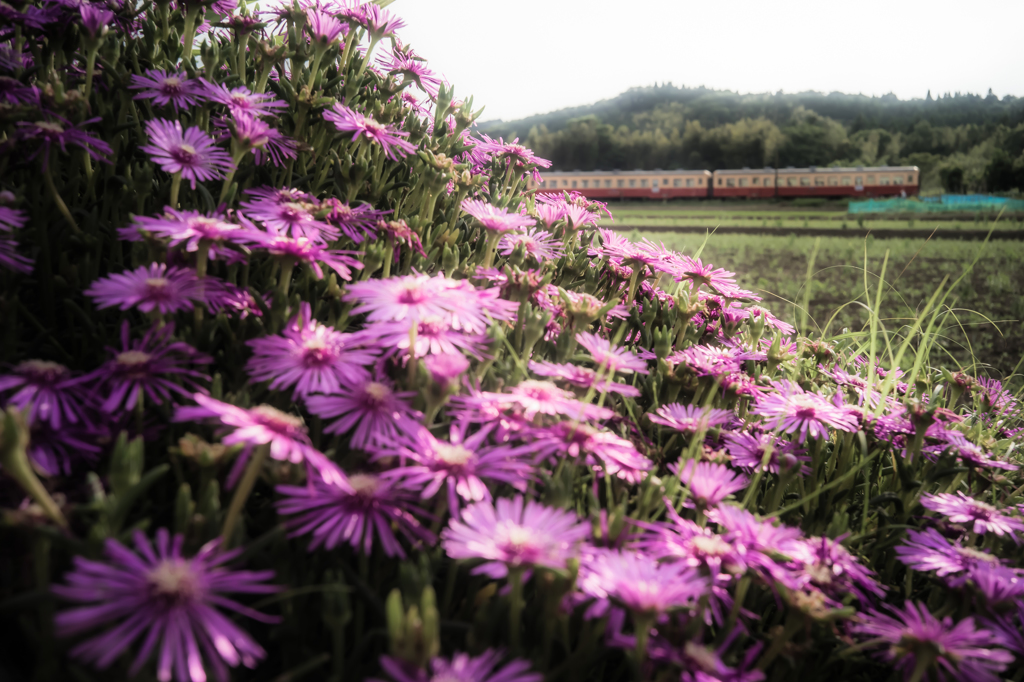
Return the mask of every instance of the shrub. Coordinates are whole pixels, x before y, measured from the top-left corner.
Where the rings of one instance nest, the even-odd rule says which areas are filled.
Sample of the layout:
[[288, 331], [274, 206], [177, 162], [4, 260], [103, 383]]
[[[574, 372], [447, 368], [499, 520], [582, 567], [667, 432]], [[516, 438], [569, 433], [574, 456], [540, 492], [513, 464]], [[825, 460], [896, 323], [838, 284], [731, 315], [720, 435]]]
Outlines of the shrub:
[[909, 328], [888, 334], [868, 290], [871, 334], [801, 338], [723, 270], [700, 259], [595, 227], [604, 206], [575, 194], [537, 196], [524, 192], [524, 180], [548, 164], [517, 143], [474, 134], [475, 112], [394, 34], [403, 22], [378, 4], [288, 5], [256, 16], [225, 1], [208, 4], [46, 4], [4, 9], [0, 237], [3, 284], [2, 468], [4, 668], [23, 678], [204, 680], [387, 676], [396, 680], [684, 679], [863, 679], [899, 670], [915, 682], [931, 675], [992, 680], [1021, 653], [1019, 557], [1018, 403], [999, 381], [924, 366], [954, 284], [940, 289]]

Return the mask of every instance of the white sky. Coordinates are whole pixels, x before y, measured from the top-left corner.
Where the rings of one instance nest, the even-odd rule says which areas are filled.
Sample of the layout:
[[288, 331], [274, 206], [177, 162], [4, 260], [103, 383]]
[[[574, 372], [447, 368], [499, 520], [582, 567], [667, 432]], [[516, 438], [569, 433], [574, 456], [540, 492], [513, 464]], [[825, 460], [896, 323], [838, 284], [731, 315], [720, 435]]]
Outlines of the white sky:
[[743, 92], [835, 91], [880, 95], [891, 92], [904, 99], [951, 91], [1024, 95], [1024, 0], [633, 0], [398, 0], [388, 7], [409, 24], [398, 35], [428, 61], [430, 67], [456, 85], [456, 96], [475, 95], [475, 106], [487, 105], [481, 120], [513, 119], [613, 97], [630, 87], [665, 82]]

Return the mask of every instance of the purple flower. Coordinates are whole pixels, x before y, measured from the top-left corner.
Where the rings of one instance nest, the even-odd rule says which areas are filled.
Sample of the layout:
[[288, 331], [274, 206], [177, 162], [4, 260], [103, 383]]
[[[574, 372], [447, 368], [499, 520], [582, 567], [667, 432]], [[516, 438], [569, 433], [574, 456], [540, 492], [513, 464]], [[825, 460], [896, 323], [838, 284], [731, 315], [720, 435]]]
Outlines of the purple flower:
[[0, 265], [12, 271], [24, 274], [30, 274], [33, 270], [34, 260], [21, 254], [17, 252], [18, 243], [11, 239], [0, 239]]
[[382, 669], [396, 682], [542, 682], [544, 676], [529, 672], [530, 662], [520, 659], [513, 659], [501, 667], [497, 667], [504, 657], [501, 652], [488, 649], [476, 657], [472, 657], [465, 653], [455, 653], [450, 660], [440, 657], [434, 657], [430, 662], [431, 674], [424, 670], [411, 668], [408, 663], [383, 655], [380, 660]]
[[84, 293], [94, 300], [99, 309], [117, 306], [123, 311], [135, 307], [144, 313], [156, 309], [161, 315], [194, 308], [195, 302], [205, 302], [204, 288], [194, 270], [180, 267], [169, 267], [161, 263], [154, 263], [147, 266], [141, 266], [135, 270], [115, 274], [95, 281]]
[[81, 463], [94, 467], [103, 449], [96, 443], [110, 440], [110, 435], [104, 428], [83, 423], [73, 424], [64, 424], [58, 429], [44, 421], [30, 422], [30, 434], [28, 453], [34, 466], [47, 476], [70, 476], [76, 464]]
[[975, 549], [963, 546], [958, 542], [951, 542], [934, 529], [930, 528], [920, 531], [910, 530], [903, 544], [896, 546], [895, 551], [900, 561], [917, 571], [935, 571], [937, 576], [944, 577], [961, 573], [967, 571], [981, 563], [999, 565], [999, 559], [991, 554]]
[[216, 140], [220, 142], [230, 139], [233, 141], [233, 149], [253, 152], [255, 164], [260, 165], [268, 161], [278, 167], [284, 166], [287, 159], [297, 159], [297, 142], [250, 113], [233, 113], [230, 118], [225, 117], [214, 120], [214, 125], [218, 128], [227, 131]]
[[586, 555], [580, 566], [579, 587], [583, 593], [598, 600], [601, 606], [590, 611], [589, 615], [604, 614], [609, 602], [625, 607], [635, 614], [655, 615], [693, 607], [709, 589], [708, 581], [696, 570], [683, 563], [661, 563], [647, 554], [634, 551], [597, 550]]
[[453, 422], [450, 427], [450, 441], [439, 440], [425, 428], [419, 428], [412, 434], [406, 435], [393, 445], [380, 449], [374, 457], [396, 456], [413, 462], [384, 473], [385, 479], [401, 478], [413, 488], [422, 489], [421, 498], [426, 499], [433, 497], [443, 486], [447, 485], [448, 508], [453, 515], [458, 513], [460, 498], [468, 502], [475, 502], [492, 499], [485, 480], [504, 482], [523, 493], [532, 476], [532, 448], [503, 444], [493, 445], [488, 443], [494, 426], [486, 426], [475, 433], [467, 436], [469, 424], [465, 422]]
[[322, 279], [324, 275], [321, 262], [335, 271], [342, 280], [350, 281], [352, 277], [352, 268], [362, 269], [363, 263], [354, 257], [355, 252], [329, 249], [304, 237], [290, 238], [285, 236], [254, 232], [253, 237], [254, 248], [261, 248], [279, 259], [305, 263], [317, 279]]
[[385, 554], [404, 558], [406, 553], [395, 536], [394, 529], [412, 543], [434, 542], [434, 535], [421, 525], [414, 515], [425, 513], [410, 503], [417, 498], [415, 492], [397, 480], [386, 481], [371, 473], [359, 473], [345, 476], [333, 483], [314, 478], [308, 486], [277, 486], [277, 492], [283, 497], [276, 504], [279, 515], [290, 517], [285, 521], [294, 536], [312, 534], [309, 550], [322, 546], [330, 551], [342, 543], [348, 543], [356, 550], [368, 555], [372, 552], [374, 537], [378, 539]]
[[453, 389], [455, 382], [471, 365], [462, 353], [452, 353], [450, 354], [432, 354], [423, 359], [423, 365], [435, 384], [447, 390]]
[[991, 631], [976, 627], [973, 618], [968, 617], [956, 623], [948, 616], [940, 620], [931, 614], [925, 605], [907, 602], [903, 609], [890, 608], [891, 615], [874, 610], [862, 615], [862, 622], [851, 627], [855, 632], [878, 642], [875, 646], [885, 646], [878, 654], [883, 659], [894, 663], [896, 670], [901, 671], [905, 680], [911, 679], [917, 666], [923, 666], [927, 679], [945, 680], [949, 674], [955, 679], [977, 682], [998, 682], [1000, 673], [1014, 660], [1013, 655], [999, 647], [1000, 639]]
[[352, 206], [330, 196], [321, 203], [321, 207], [330, 209], [322, 219], [358, 244], [367, 237], [375, 235], [375, 225], [391, 211], [378, 211], [368, 204], [363, 204]]
[[648, 418], [652, 423], [662, 425], [680, 432], [692, 434], [700, 431], [704, 431], [728, 422], [733, 416], [731, 411], [722, 409], [710, 409], [705, 410], [693, 405], [683, 405], [679, 403], [671, 403], [659, 407], [653, 415], [649, 414]]
[[506, 257], [511, 255], [516, 248], [522, 246], [526, 254], [533, 257], [539, 262], [558, 260], [564, 253], [562, 242], [548, 232], [534, 227], [529, 229], [524, 233], [512, 233], [504, 234], [500, 239], [497, 246], [498, 253]]
[[102, 35], [114, 19], [114, 13], [97, 5], [87, 4], [83, 4], [79, 6], [82, 27], [89, 36], [94, 39], [99, 35]]
[[247, 363], [247, 370], [254, 381], [269, 381], [271, 390], [279, 390], [294, 387], [293, 398], [307, 397], [312, 393], [338, 393], [343, 385], [357, 384], [369, 379], [370, 375], [365, 366], [374, 363], [378, 350], [366, 348], [363, 335], [339, 332], [312, 319], [310, 305], [303, 302], [299, 313], [280, 335], [256, 338], [247, 342], [254, 354]]
[[591, 333], [584, 332], [576, 335], [577, 342], [589, 352], [598, 366], [611, 373], [619, 372], [629, 374], [636, 372], [642, 374], [649, 374], [646, 362], [624, 348], [613, 346], [610, 341]]
[[641, 394], [640, 390], [628, 384], [614, 382], [608, 377], [599, 379], [597, 370], [570, 363], [557, 364], [545, 361], [538, 362], [531, 360], [528, 366], [529, 370], [538, 376], [551, 377], [579, 388], [588, 389], [593, 387], [598, 393], [614, 393], [630, 397], [639, 397]]
[[[26, 86], [17, 79], [6, 76], [0, 76], [0, 102], [15, 105], [39, 105], [40, 93], [37, 87], [33, 86]], [[0, 47], [0, 65], [3, 65], [3, 51]]]
[[700, 258], [690, 258], [683, 255], [683, 264], [676, 273], [677, 281], [691, 280], [694, 290], [703, 285], [707, 285], [725, 295], [736, 287], [735, 274], [720, 268], [716, 268], [709, 264], [705, 265]]
[[295, 190], [274, 190], [264, 187], [247, 190], [247, 194], [258, 197], [254, 200], [242, 202], [241, 206], [248, 218], [262, 223], [265, 229], [273, 235], [281, 235], [307, 239], [322, 244], [337, 239], [340, 233], [337, 228], [317, 218], [315, 214], [320, 207], [313, 197]]
[[162, 216], [150, 217], [135, 217], [135, 224], [118, 230], [121, 238], [136, 241], [139, 230], [157, 238], [166, 239], [171, 247], [184, 243], [187, 252], [197, 252], [201, 243], [214, 244], [232, 243], [241, 244], [251, 241], [248, 231], [240, 225], [228, 222], [222, 214], [205, 215], [197, 211], [182, 211], [166, 206]]
[[[444, 317], [437, 316], [420, 319], [377, 323], [366, 328], [383, 348], [395, 349], [404, 354], [408, 354], [410, 343], [413, 343], [416, 357], [423, 357], [435, 354], [450, 354], [465, 353], [477, 358], [482, 358], [491, 340], [485, 334], [465, 332], [453, 329], [451, 325]], [[415, 330], [411, 332], [411, 326], [415, 326]]]
[[466, 280], [450, 280], [440, 274], [435, 277], [417, 274], [386, 279], [361, 281], [350, 285], [344, 300], [358, 303], [352, 314], [366, 313], [370, 322], [411, 320], [420, 321], [436, 318], [444, 319], [454, 329], [477, 333], [485, 331], [489, 324], [488, 317], [498, 320], [513, 319], [518, 306], [512, 302], [499, 299], [497, 289], [478, 290]]
[[500, 498], [494, 502], [479, 502], [465, 508], [459, 519], [453, 518], [441, 536], [444, 549], [452, 559], [484, 559], [485, 563], [473, 569], [473, 574], [483, 574], [496, 579], [505, 577], [511, 569], [539, 567], [563, 571], [569, 559], [576, 555], [576, 546], [591, 535], [589, 524], [579, 522], [574, 513], [551, 507], [518, 496], [512, 499]]
[[464, 211], [475, 218], [489, 231], [493, 233], [503, 234], [509, 232], [516, 232], [535, 225], [535, 220], [528, 216], [510, 212], [506, 209], [500, 208], [479, 199], [464, 199], [461, 206]]
[[598, 429], [582, 423], [570, 422], [560, 422], [548, 428], [533, 430], [527, 433], [533, 440], [531, 445], [536, 448], [539, 457], [548, 457], [558, 454], [584, 458], [587, 465], [633, 484], [640, 483], [655, 464], [640, 453], [632, 442], [611, 432]]
[[577, 419], [601, 420], [611, 418], [615, 412], [609, 409], [580, 401], [570, 392], [558, 387], [553, 383], [536, 380], [527, 380], [510, 389], [508, 393], [486, 393], [476, 397], [476, 402], [484, 401], [502, 409], [517, 408], [526, 420], [531, 420], [538, 414], [555, 416], [559, 415]]
[[364, 449], [376, 443], [389, 443], [399, 438], [399, 434], [413, 429], [416, 422], [422, 415], [408, 404], [415, 392], [395, 392], [390, 381], [382, 376], [372, 379], [368, 378], [360, 382], [344, 385], [331, 395], [311, 395], [306, 400], [306, 405], [311, 413], [325, 419], [338, 418], [323, 429], [326, 434], [344, 434], [355, 429], [351, 436], [350, 443], [353, 448]]
[[359, 6], [360, 12], [352, 16], [356, 21], [364, 26], [370, 34], [373, 40], [377, 41], [384, 37], [391, 36], [399, 29], [406, 25], [404, 21], [375, 4], [367, 2]]
[[200, 78], [190, 79], [182, 72], [171, 72], [160, 69], [150, 69], [143, 76], [133, 75], [129, 88], [142, 91], [135, 95], [135, 99], [151, 99], [159, 106], [171, 105], [177, 110], [200, 103], [206, 99], [208, 85]]
[[26, 158], [30, 160], [42, 154], [42, 165], [44, 170], [48, 169], [51, 147], [58, 145], [62, 152], [67, 153], [67, 146], [72, 145], [85, 149], [93, 160], [109, 163], [105, 156], [112, 154], [112, 149], [107, 143], [85, 131], [81, 127], [101, 120], [100, 116], [88, 119], [74, 126], [68, 120], [54, 114], [50, 114], [57, 121], [18, 122], [18, 138], [25, 140], [37, 140], [40, 144], [40, 148]]
[[856, 419], [848, 412], [833, 405], [817, 393], [803, 391], [798, 385], [787, 380], [776, 383], [779, 392], [759, 397], [751, 413], [764, 417], [768, 425], [787, 433], [798, 434], [797, 442], [802, 443], [807, 437], [816, 438], [823, 438], [827, 436], [829, 427], [848, 432], [855, 432], [858, 427]]
[[389, 56], [390, 60], [380, 60], [379, 62], [390, 75], [402, 74], [403, 78], [403, 85], [410, 81], [414, 82], [432, 98], [437, 98], [441, 81], [435, 77], [434, 72], [427, 68], [424, 61], [415, 55], [411, 48], [401, 49], [397, 46]]
[[166, 172], [180, 175], [191, 182], [191, 188], [195, 189], [197, 180], [204, 181], [223, 178], [226, 171], [234, 167], [230, 154], [216, 146], [213, 139], [196, 126], [183, 131], [180, 121], [158, 120], [146, 122], [146, 129], [151, 141], [150, 145], [140, 146], [141, 150], [151, 155], [154, 161]]
[[920, 500], [922, 505], [947, 517], [950, 522], [968, 525], [971, 531], [978, 534], [992, 532], [999, 536], [1009, 535], [1017, 542], [1016, 533], [1024, 531], [1024, 523], [1019, 519], [1002, 514], [996, 507], [967, 496], [959, 490], [956, 495], [946, 493], [924, 494]]
[[348, 26], [329, 14], [311, 7], [306, 9], [306, 18], [305, 29], [313, 41], [321, 46], [326, 47], [338, 41], [348, 30]]
[[214, 85], [205, 82], [205, 95], [210, 101], [226, 106], [232, 115], [247, 114], [254, 116], [276, 116], [278, 111], [287, 107], [286, 103], [277, 99], [273, 93], [263, 93], [253, 94], [245, 85], [229, 89], [223, 84]]
[[100, 408], [111, 414], [123, 409], [130, 412], [144, 395], [147, 404], [162, 404], [171, 398], [172, 393], [189, 397], [193, 391], [203, 391], [196, 380], [208, 379], [206, 374], [181, 366], [185, 363], [199, 364], [212, 362], [212, 358], [199, 353], [186, 343], [172, 340], [174, 324], [149, 329], [141, 340], [131, 341], [129, 323], [124, 320], [121, 330], [122, 349], [107, 348], [114, 357], [88, 376], [97, 383], [98, 389], [108, 393]]
[[69, 369], [63, 365], [50, 361], [34, 359], [21, 362], [13, 368], [12, 373], [0, 377], [0, 394], [15, 391], [6, 400], [6, 404], [22, 411], [27, 410], [26, 418], [30, 423], [41, 422], [50, 425], [53, 429], [60, 430], [66, 425], [89, 424], [85, 408], [92, 400], [90, 390], [84, 385], [90, 380], [89, 376], [73, 377]]
[[741, 362], [745, 359], [741, 353], [734, 349], [725, 347], [693, 346], [684, 350], [672, 354], [666, 360], [671, 364], [681, 364], [699, 376], [712, 376], [717, 377], [726, 373], [741, 371]]
[[406, 140], [409, 134], [380, 123], [369, 117], [337, 102], [331, 109], [324, 112], [324, 118], [335, 125], [336, 129], [341, 132], [354, 133], [352, 140], [358, 140], [362, 135], [367, 141], [380, 145], [387, 157], [396, 161], [416, 151], [416, 146]]
[[[66, 583], [51, 588], [58, 597], [84, 605], [62, 611], [55, 616], [57, 635], [65, 637], [86, 633], [91, 636], [71, 649], [71, 655], [105, 670], [139, 638], [144, 638], [128, 675], [135, 677], [156, 649], [158, 679], [169, 681], [174, 677], [181, 682], [205, 682], [204, 665], [209, 665], [218, 679], [228, 679], [227, 666], [254, 668], [266, 652], [243, 630], [217, 608], [226, 609], [263, 622], [278, 621], [223, 596], [227, 593], [264, 594], [278, 591], [278, 587], [264, 583], [273, 577], [273, 572], [230, 570], [224, 566], [242, 551], [218, 551], [218, 541], [209, 542], [191, 559], [182, 555], [183, 536], [177, 534], [172, 539], [166, 529], [157, 530], [155, 547], [141, 531], [134, 531], [135, 552], [112, 538], [105, 541], [106, 562], [93, 561], [79, 556], [74, 557], [74, 569], [65, 575]], [[96, 631], [113, 625], [98, 635]]]
[[233, 430], [220, 441], [225, 445], [243, 444], [249, 450], [254, 447], [269, 444], [271, 458], [280, 461], [287, 461], [295, 464], [304, 463], [309, 471], [311, 481], [318, 478], [314, 472], [330, 483], [342, 480], [343, 475], [337, 466], [311, 445], [306, 428], [300, 419], [268, 405], [261, 405], [248, 409], [235, 406], [198, 393], [193, 395], [198, 407], [178, 407], [174, 419], [177, 423], [212, 419]]
[[[735, 472], [726, 466], [709, 462], [689, 460], [681, 466], [677, 464], [670, 465], [670, 469], [679, 476], [680, 480], [688, 486], [690, 495], [703, 509], [717, 504], [731, 494], [745, 488], [748, 482], [747, 477], [740, 473]], [[688, 498], [687, 506], [693, 505]]]
[[[805, 451], [796, 448], [792, 443], [781, 439], [770, 433], [750, 433], [742, 431], [724, 433], [723, 437], [733, 465], [744, 469], [765, 471], [776, 474], [790, 470], [794, 467], [799, 467], [798, 474], [803, 475], [808, 474], [808, 469], [802, 462], [810, 461], [810, 457], [801, 454]], [[764, 460], [766, 454], [770, 455], [768, 461]]]

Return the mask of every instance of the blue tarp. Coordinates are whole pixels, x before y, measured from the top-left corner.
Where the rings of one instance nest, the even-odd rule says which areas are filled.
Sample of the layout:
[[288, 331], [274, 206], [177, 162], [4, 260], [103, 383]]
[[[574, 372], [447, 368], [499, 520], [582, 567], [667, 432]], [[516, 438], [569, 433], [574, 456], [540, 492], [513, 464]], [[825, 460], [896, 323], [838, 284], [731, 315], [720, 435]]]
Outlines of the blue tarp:
[[1013, 212], [1024, 212], [1024, 200], [974, 194], [976, 195], [943, 195], [935, 197], [913, 198], [875, 199], [850, 202], [848, 208], [849, 214], [870, 213], [921, 213], [944, 212], [989, 212], [996, 213], [1000, 211]]

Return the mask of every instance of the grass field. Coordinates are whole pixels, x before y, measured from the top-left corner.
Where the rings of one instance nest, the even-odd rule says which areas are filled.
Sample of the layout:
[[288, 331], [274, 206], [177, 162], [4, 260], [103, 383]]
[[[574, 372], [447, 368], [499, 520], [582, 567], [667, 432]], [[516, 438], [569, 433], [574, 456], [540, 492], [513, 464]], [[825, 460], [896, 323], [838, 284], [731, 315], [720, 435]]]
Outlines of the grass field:
[[[837, 204], [803, 207], [786, 204], [743, 202], [677, 202], [663, 203], [615, 202], [608, 204], [615, 221], [604, 220], [604, 226], [657, 227], [704, 227], [711, 228], [723, 226], [759, 227], [769, 230], [773, 228], [830, 228], [838, 229], [864, 227], [874, 229], [919, 229], [927, 232], [935, 228], [948, 229], [984, 229], [988, 225], [982, 214], [972, 218], [961, 216], [954, 219], [947, 215], [937, 215], [891, 218], [876, 216], [849, 217], [844, 206]], [[996, 230], [1024, 230], [1024, 223], [1018, 215], [995, 221]]]
[[[862, 330], [870, 319], [865, 307], [865, 245], [867, 252], [866, 268], [873, 302], [886, 250], [890, 254], [885, 274], [880, 318], [893, 333], [912, 321], [946, 275], [952, 283], [979, 256], [973, 270], [953, 291], [947, 303], [949, 314], [942, 329], [942, 343], [933, 352], [931, 361], [950, 367], [976, 365], [980, 374], [1009, 375], [1020, 361], [1024, 345], [1024, 243], [1014, 241], [993, 243], [908, 239], [850, 239], [839, 236], [822, 238], [749, 235], [711, 235], [702, 252], [703, 260], [736, 272], [741, 285], [762, 295], [773, 312], [812, 335], [821, 330], [834, 335], [843, 329]], [[632, 232], [631, 239], [647, 238], [693, 255], [706, 239], [701, 235]], [[808, 263], [819, 241], [808, 280]], [[805, 314], [803, 302], [809, 303]]]

